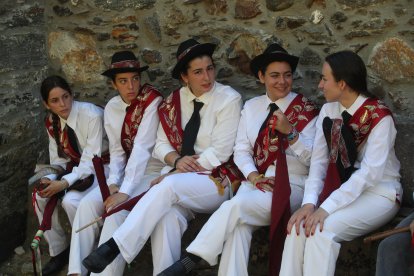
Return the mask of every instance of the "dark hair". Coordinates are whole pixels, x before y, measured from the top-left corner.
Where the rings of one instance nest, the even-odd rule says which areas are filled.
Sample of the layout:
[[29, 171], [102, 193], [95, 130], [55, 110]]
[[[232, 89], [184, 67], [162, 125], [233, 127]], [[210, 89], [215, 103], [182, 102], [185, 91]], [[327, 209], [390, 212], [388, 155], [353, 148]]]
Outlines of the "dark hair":
[[[121, 74], [119, 73], [115, 73], [114, 75], [113, 73], [110, 77], [113, 83], [115, 83], [116, 77], [117, 74]], [[141, 72], [137, 72], [139, 76], [140, 80], [141, 78]], [[125, 73], [130, 73], [128, 72], [127, 72]]]
[[50, 91], [54, 88], [58, 87], [63, 89], [69, 92], [70, 96], [72, 93], [71, 89], [69, 85], [65, 79], [59, 76], [55, 75], [51, 76], [50, 76], [43, 80], [41, 84], [40, 91], [42, 99], [47, 103]]
[[294, 73], [292, 69], [292, 67], [289, 62], [281, 59], [279, 60], [272, 60], [268, 62], [267, 62], [260, 67], [259, 70], [264, 76], [265, 74], [265, 73], [269, 65], [274, 62], [284, 62], [288, 64], [289, 64], [290, 68], [291, 68], [292, 74]]
[[367, 97], [376, 97], [368, 91], [367, 84], [367, 72], [365, 64], [360, 56], [353, 52], [345, 50], [346, 51], [341, 51], [328, 55], [324, 60], [330, 65], [332, 72], [333, 76], [337, 82], [341, 80], [345, 81], [347, 85], [355, 91]]
[[187, 75], [187, 72], [190, 66], [189, 67], [190, 62], [197, 58], [201, 58], [205, 56], [210, 57], [211, 60], [214, 67], [215, 67], [215, 64], [212, 56], [206, 53], [203, 53], [194, 57], [181, 67], [181, 69], [179, 73], [180, 73], [180, 75], [182, 74]]
[[[57, 87], [61, 88], [67, 91], [71, 95], [73, 94], [69, 85], [65, 79], [56, 75], [46, 77], [41, 84], [40, 90], [43, 101], [47, 103], [48, 101], [49, 94], [51, 90]], [[57, 145], [57, 152], [59, 157], [65, 158], [68, 156], [64, 152], [59, 137], [59, 129], [58, 125], [59, 121], [59, 117], [55, 114], [51, 112], [52, 114], [52, 119], [53, 133], [54, 139]]]

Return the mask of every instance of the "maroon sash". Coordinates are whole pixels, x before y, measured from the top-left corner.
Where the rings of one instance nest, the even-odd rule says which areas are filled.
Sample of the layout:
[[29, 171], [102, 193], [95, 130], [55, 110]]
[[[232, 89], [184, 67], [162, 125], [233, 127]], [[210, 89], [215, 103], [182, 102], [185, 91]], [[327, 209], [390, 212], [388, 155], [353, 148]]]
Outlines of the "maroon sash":
[[[82, 155], [78, 152], [70, 145], [66, 126], [63, 131], [61, 129], [60, 118], [57, 122], [57, 127], [56, 125], [58, 132], [58, 138], [60, 142], [60, 146], [62, 150], [65, 154], [73, 163], [78, 164], [79, 164], [81, 156]], [[54, 129], [53, 124], [53, 116], [54, 115], [50, 114], [45, 118], [45, 123], [47, 130], [50, 135], [50, 136], [55, 137]]]
[[[360, 108], [355, 113], [349, 121], [348, 125], [353, 137], [358, 150], [359, 150], [366, 141], [372, 129], [386, 116], [392, 114], [388, 107], [380, 100], [372, 98], [368, 98]], [[341, 182], [336, 162], [339, 154], [341, 161], [345, 166], [349, 164], [346, 148], [343, 138], [341, 136], [342, 119], [333, 119], [333, 124], [331, 132], [331, 147], [329, 155], [329, 163], [323, 189], [319, 196], [319, 203], [321, 204], [330, 194], [341, 186]]]
[[[158, 111], [161, 124], [171, 145], [180, 155], [183, 138], [183, 132], [181, 121], [180, 89], [177, 89], [164, 100], [159, 107]], [[227, 178], [232, 183], [233, 192], [237, 192], [236, 191], [244, 177], [235, 164], [234, 163], [232, 155], [228, 161], [213, 169], [209, 177], [214, 181], [218, 188], [218, 192], [222, 195], [224, 192], [224, 188], [221, 183]]]
[[[264, 174], [268, 167], [276, 161], [277, 152], [279, 147], [278, 136], [273, 136], [267, 127], [259, 133], [255, 142], [253, 151], [254, 155], [253, 158], [259, 173]], [[316, 105], [314, 104], [302, 95], [298, 94], [288, 107], [285, 112], [284, 112], [290, 123], [295, 127], [298, 132], [301, 132], [312, 119], [318, 115], [319, 111]], [[286, 149], [288, 145], [287, 140], [284, 146]]]
[[[277, 163], [275, 175], [275, 182], [272, 197], [270, 235], [269, 254], [269, 275], [278, 275], [280, 268], [283, 249], [286, 233], [287, 224], [290, 217], [290, 185], [285, 150], [289, 146], [286, 136], [278, 132], [274, 133], [266, 126], [258, 135], [253, 150], [254, 155], [253, 157], [257, 169], [260, 174], [264, 174], [269, 166], [277, 159]], [[291, 124], [295, 127], [298, 132], [301, 132], [311, 120], [317, 116], [319, 112], [317, 106], [302, 95], [298, 94], [288, 107], [284, 113]]]
[[162, 96], [160, 92], [155, 88], [148, 84], [144, 84], [141, 88], [136, 99], [133, 100], [128, 108], [125, 116], [121, 133], [121, 144], [123, 148], [127, 155], [127, 158], [129, 158], [133, 148], [135, 138], [138, 131], [139, 126], [141, 122], [146, 109], [156, 98]]

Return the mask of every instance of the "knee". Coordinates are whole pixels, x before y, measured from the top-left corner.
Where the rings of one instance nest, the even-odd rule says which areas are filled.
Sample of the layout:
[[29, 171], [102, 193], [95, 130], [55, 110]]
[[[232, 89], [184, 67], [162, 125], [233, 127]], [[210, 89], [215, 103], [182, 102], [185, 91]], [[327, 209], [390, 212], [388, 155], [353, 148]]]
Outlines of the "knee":
[[65, 196], [62, 200], [62, 206], [66, 211], [71, 210], [73, 210], [77, 208], [76, 203], [76, 201], [69, 197]]

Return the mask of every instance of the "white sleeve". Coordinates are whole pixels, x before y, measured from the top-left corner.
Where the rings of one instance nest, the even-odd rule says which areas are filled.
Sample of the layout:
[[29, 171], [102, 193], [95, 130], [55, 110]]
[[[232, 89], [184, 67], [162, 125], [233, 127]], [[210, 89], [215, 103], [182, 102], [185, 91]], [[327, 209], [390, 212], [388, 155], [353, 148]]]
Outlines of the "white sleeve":
[[292, 151], [299, 162], [306, 166], [310, 166], [310, 160], [311, 160], [313, 144], [315, 136], [316, 129], [315, 125], [318, 117], [314, 117], [299, 134], [298, 140], [293, 144], [288, 147], [292, 150]]

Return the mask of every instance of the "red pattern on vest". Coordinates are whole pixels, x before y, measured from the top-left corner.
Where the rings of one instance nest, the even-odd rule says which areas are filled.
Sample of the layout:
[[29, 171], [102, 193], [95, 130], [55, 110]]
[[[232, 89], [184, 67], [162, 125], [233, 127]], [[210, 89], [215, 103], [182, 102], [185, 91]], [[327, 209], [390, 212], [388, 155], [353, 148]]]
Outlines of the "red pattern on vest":
[[[68, 135], [66, 130], [66, 126], [62, 132], [60, 120], [60, 118], [57, 123], [58, 133], [60, 144], [63, 150], [63, 151], [71, 161], [77, 165], [80, 161], [81, 155], [72, 148], [69, 142], [69, 140]], [[53, 116], [54, 115], [50, 114], [46, 117], [45, 121], [45, 125], [50, 136], [54, 138], [53, 120]]]
[[[181, 155], [181, 149], [184, 132], [181, 125], [181, 116], [180, 93], [180, 89], [177, 89], [164, 100], [159, 107], [158, 111], [161, 124], [172, 147]], [[225, 191], [221, 184], [227, 178], [232, 184], [233, 191], [235, 192], [239, 186], [240, 182], [245, 178], [234, 163], [232, 156], [231, 156], [228, 161], [213, 169], [209, 177], [214, 181], [218, 188], [220, 195]]]
[[[276, 159], [278, 148], [278, 137], [273, 137], [267, 128], [264, 128], [259, 134], [256, 139], [253, 151], [253, 158], [257, 169], [260, 174], [264, 174], [268, 168]], [[295, 127], [298, 132], [301, 132], [311, 120], [317, 116], [319, 112], [317, 106], [302, 95], [298, 94], [288, 107], [284, 113], [293, 127]], [[286, 149], [288, 145], [287, 141], [283, 145]]]
[[[354, 114], [349, 121], [348, 125], [352, 133], [356, 145], [359, 152], [364, 142], [365, 143], [371, 131], [381, 120], [383, 118], [388, 115], [392, 116], [390, 109], [380, 100], [373, 98], [368, 98]], [[342, 162], [345, 166], [348, 160], [346, 149], [344, 150], [343, 140], [340, 136], [340, 128], [342, 124], [342, 119], [333, 119], [334, 124], [331, 133], [332, 136], [331, 141], [331, 149], [329, 155], [329, 163], [323, 189], [319, 196], [319, 201], [320, 205], [330, 194], [341, 186], [341, 182], [336, 162], [339, 153]]]
[[133, 148], [135, 138], [142, 120], [144, 114], [147, 107], [158, 97], [162, 96], [160, 92], [155, 88], [148, 84], [144, 84], [141, 88], [136, 99], [133, 100], [128, 108], [125, 116], [121, 133], [121, 144], [123, 148], [127, 155], [127, 158], [129, 158]]

